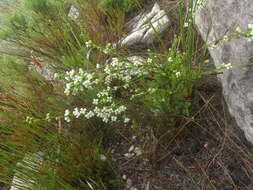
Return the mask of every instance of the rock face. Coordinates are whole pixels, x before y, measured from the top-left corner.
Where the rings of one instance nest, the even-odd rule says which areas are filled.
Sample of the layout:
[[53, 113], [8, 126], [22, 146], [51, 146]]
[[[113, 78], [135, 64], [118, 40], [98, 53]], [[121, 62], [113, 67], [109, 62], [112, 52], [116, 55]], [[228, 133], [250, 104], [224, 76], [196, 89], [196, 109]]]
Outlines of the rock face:
[[[210, 53], [214, 61], [215, 66], [217, 67], [223, 63], [232, 63], [233, 68], [224, 72], [224, 73], [218, 76], [222, 83], [224, 96], [231, 114], [235, 118], [238, 125], [243, 131], [247, 139], [253, 144], [253, 65], [242, 66], [242, 64], [252, 63], [253, 49], [253, 41], [249, 40], [248, 38], [240, 37], [241, 38], [224, 40], [220, 41], [215, 47], [209, 48]], [[238, 26], [243, 32], [248, 28], [248, 24], [253, 24], [253, 0], [208, 0], [204, 5], [195, 12], [195, 23], [202, 37], [208, 44], [218, 39], [235, 31]]]
[[127, 23], [127, 26], [130, 31], [129, 35], [123, 39], [122, 38], [121, 45], [124, 46], [130, 46], [142, 43], [147, 45], [153, 43], [157, 35], [163, 32], [167, 29], [170, 24], [170, 21], [164, 10], [161, 10], [160, 6], [156, 3], [155, 3], [151, 11], [139, 15], [135, 17]]

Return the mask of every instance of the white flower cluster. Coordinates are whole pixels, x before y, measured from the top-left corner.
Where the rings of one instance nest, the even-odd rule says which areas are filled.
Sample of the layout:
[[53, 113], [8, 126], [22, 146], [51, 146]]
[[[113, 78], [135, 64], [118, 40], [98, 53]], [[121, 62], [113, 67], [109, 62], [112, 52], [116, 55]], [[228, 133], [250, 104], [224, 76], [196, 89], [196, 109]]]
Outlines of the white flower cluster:
[[30, 124], [31, 124], [36, 120], [34, 118], [27, 116], [26, 118], [26, 122]]
[[248, 37], [249, 39], [247, 40], [252, 41], [253, 41], [253, 24], [248, 24]]
[[72, 5], [69, 12], [68, 16], [74, 20], [76, 20], [79, 16], [80, 14], [78, 9]]
[[[93, 99], [92, 104], [95, 106], [89, 110], [85, 108], [75, 108], [72, 112], [67, 109], [65, 112], [64, 117], [67, 122], [70, 122], [72, 117], [79, 118], [80, 116], [84, 116], [87, 120], [93, 117], [97, 117], [102, 119], [102, 121], [106, 123], [111, 122], [116, 122], [121, 114], [126, 111], [126, 106], [122, 105], [119, 105], [115, 103], [112, 95], [115, 89], [111, 89], [108, 85], [107, 88], [103, 90], [98, 93], [97, 94], [96, 98]], [[91, 74], [83, 72], [82, 68], [81, 70], [80, 68], [79, 72], [74, 72], [76, 71], [72, 70], [66, 73], [65, 78], [68, 82], [66, 85], [65, 92], [67, 95], [71, 94], [75, 94], [79, 91], [83, 91], [85, 89], [89, 90], [93, 88], [94, 85], [98, 83], [98, 79], [94, 79], [94, 73]], [[128, 122], [130, 120], [126, 117], [124, 122]]]
[[118, 120], [118, 116], [122, 114], [122, 113], [126, 111], [126, 106], [122, 105], [121, 106], [117, 106], [114, 104], [113, 104], [109, 106], [103, 106], [102, 108], [96, 107], [95, 107], [94, 111], [97, 117], [102, 119], [102, 121], [106, 123], [111, 122], [116, 122]]
[[82, 108], [78, 109], [80, 108], [75, 108], [73, 112], [73, 115], [77, 118], [78, 118], [82, 115], [86, 115], [84, 116], [88, 117], [92, 115], [92, 113], [87, 113], [87, 109], [86, 108]]
[[222, 39], [225, 41], [229, 40], [229, 37], [226, 35], [224, 35]]
[[241, 37], [242, 36], [247, 38], [249, 42], [252, 42], [253, 40], [253, 24], [248, 24], [248, 28], [247, 26], [246, 31], [242, 31], [240, 27], [238, 26], [235, 30], [237, 37]]
[[107, 89], [105, 89], [98, 93], [96, 98], [94, 99], [93, 100], [93, 104], [95, 107], [93, 111], [97, 117], [102, 119], [102, 121], [106, 123], [111, 122], [116, 122], [121, 114], [127, 110], [126, 106], [122, 105], [117, 105], [114, 100], [112, 95], [111, 94], [113, 93], [114, 89], [113, 89], [108, 86]]
[[103, 53], [108, 54], [112, 53], [114, 49], [111, 43], [108, 43], [104, 49], [103, 50], [102, 49]]
[[230, 63], [224, 64], [226, 63], [222, 63], [219, 67], [221, 69], [231, 69], [232, 68], [232, 64]]
[[71, 121], [71, 117], [70, 112], [68, 109], [66, 110], [65, 111], [64, 117], [65, 121], [70, 122]]
[[76, 95], [78, 91], [82, 91], [85, 89], [91, 89], [99, 82], [97, 78], [96, 80], [95, 73], [89, 73], [82, 71], [84, 70], [80, 68], [78, 72], [77, 72], [72, 69], [71, 71], [67, 71], [64, 78], [67, 81], [64, 93], [67, 95], [73, 94], [71, 95]]
[[[122, 61], [117, 58], [112, 58], [112, 60], [109, 64], [108, 63], [104, 69], [104, 73], [106, 74], [105, 81], [106, 85], [110, 85], [113, 80], [117, 80], [121, 81], [125, 83], [124, 88], [128, 88], [129, 86], [129, 84], [133, 78], [133, 77], [144, 76], [142, 75], [146, 74], [145, 69], [143, 66], [145, 61], [141, 58], [137, 56], [134, 56], [127, 58], [127, 60], [122, 60]], [[148, 58], [148, 62], [153, 60], [149, 59]]]
[[85, 46], [88, 48], [93, 48], [95, 46], [93, 42], [90, 40], [86, 42], [85, 41]]
[[[101, 108], [97, 106], [92, 110], [89, 110], [89, 111], [85, 108], [75, 108], [73, 112], [72, 113], [67, 109], [65, 112], [65, 113], [64, 117], [67, 122], [70, 122], [71, 120], [71, 115], [72, 115], [76, 118], [80, 118], [78, 117], [83, 116], [87, 119], [90, 119], [95, 116], [101, 119], [102, 119], [102, 121], [106, 123], [111, 122], [116, 122], [118, 119], [119, 115], [120, 115], [127, 110], [126, 106], [122, 105], [118, 106], [113, 103], [113, 104], [106, 106], [102, 106]], [[124, 121], [125, 123], [130, 121], [130, 119], [129, 118], [125, 118]]]
[[66, 110], [65, 111], [64, 117], [65, 121], [69, 122], [71, 121], [71, 117], [74, 116], [75, 118], [79, 118], [82, 114], [83, 115], [88, 119], [92, 118], [95, 115], [93, 111], [87, 111], [87, 109], [85, 108], [75, 108], [73, 112], [70, 112], [68, 109]]

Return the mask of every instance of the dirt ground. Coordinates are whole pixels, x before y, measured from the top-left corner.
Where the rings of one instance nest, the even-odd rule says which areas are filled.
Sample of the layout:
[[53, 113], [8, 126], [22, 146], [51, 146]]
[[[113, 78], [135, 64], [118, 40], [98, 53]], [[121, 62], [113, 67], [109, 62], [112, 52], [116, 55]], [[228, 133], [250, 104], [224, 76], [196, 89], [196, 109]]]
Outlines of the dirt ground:
[[235, 122], [228, 114], [221, 93], [221, 88], [217, 81], [210, 86], [207, 84], [199, 87], [199, 103], [200, 109], [190, 121], [186, 120], [186, 124], [174, 139], [166, 139], [160, 142], [159, 137], [155, 137], [154, 132], [147, 127], [143, 126], [138, 129], [140, 132], [136, 134], [136, 130], [126, 127], [120, 142], [112, 149], [113, 157], [118, 164], [123, 184], [125, 184], [124, 190], [187, 190], [253, 190], [253, 160], [252, 147], [243, 138], [239, 137], [238, 132], [234, 132], [236, 128], [234, 128]]

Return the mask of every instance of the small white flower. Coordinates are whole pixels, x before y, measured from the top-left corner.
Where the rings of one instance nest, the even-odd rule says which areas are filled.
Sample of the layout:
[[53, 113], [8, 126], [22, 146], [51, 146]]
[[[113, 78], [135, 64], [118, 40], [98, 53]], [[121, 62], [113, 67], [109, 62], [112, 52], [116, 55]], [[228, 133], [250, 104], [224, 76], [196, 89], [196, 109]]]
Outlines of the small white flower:
[[85, 42], [86, 47], [88, 48], [92, 48], [93, 47], [93, 43], [90, 39], [89, 41]]
[[109, 54], [111, 52], [112, 48], [112, 44], [110, 43], [108, 43], [103, 51], [105, 54]]
[[172, 62], [173, 61], [172, 57], [169, 57], [168, 60], [168, 62]]
[[70, 111], [67, 109], [66, 108], [64, 116], [69, 116], [70, 115]]
[[112, 116], [111, 119], [112, 122], [114, 122], [118, 119], [117, 118], [116, 116]]
[[93, 103], [94, 105], [98, 105], [98, 99], [93, 99]]
[[124, 123], [127, 123], [131, 120], [129, 118], [125, 118], [124, 121]]
[[73, 112], [73, 115], [77, 118], [79, 118], [81, 114], [81, 113], [78, 108], [75, 108]]
[[253, 30], [253, 24], [248, 24], [248, 28], [252, 30]]
[[187, 22], [186, 23], [185, 21], [184, 26], [186, 29], [189, 25], [189, 23]]
[[32, 124], [34, 122], [34, 118], [27, 116], [26, 118], [26, 122], [30, 124]]
[[69, 76], [68, 75], [63, 78], [67, 81], [70, 81], [71, 80]]
[[84, 74], [84, 70], [81, 68], [79, 68], [79, 75], [83, 75]]
[[85, 116], [88, 120], [89, 119], [91, 118], [95, 115], [93, 111], [89, 111]]
[[109, 121], [109, 119], [107, 118], [103, 118], [102, 121], [106, 123], [110, 122]]
[[64, 91], [65, 94], [68, 95], [70, 94], [72, 86], [72, 83], [67, 83]]
[[250, 37], [249, 35], [248, 40], [250, 43], [253, 39], [253, 24], [248, 24], [248, 29], [250, 30], [249, 33]]
[[177, 78], [182, 74], [180, 72], [176, 72], [175, 74]]
[[78, 18], [80, 13], [79, 12], [77, 8], [73, 6], [71, 6], [68, 16], [74, 20], [76, 20]]
[[71, 71], [67, 72], [67, 74], [71, 77], [69, 78], [73, 78], [75, 74], [75, 72], [73, 68]]
[[217, 48], [217, 45], [213, 44], [212, 43], [209, 47], [211, 50], [212, 48], [212, 50]]
[[231, 69], [232, 68], [232, 64], [230, 63], [224, 64], [226, 63], [222, 63], [220, 66], [220, 68], [224, 69], [222, 68], [227, 69]]
[[85, 108], [80, 108], [80, 113], [84, 115], [86, 114], [87, 109]]
[[70, 122], [71, 121], [70, 118], [70, 112], [67, 108], [67, 110], [65, 110], [64, 118], [66, 122]]
[[226, 63], [228, 64], [225, 64], [226, 69], [231, 69], [232, 67], [231, 63]]
[[242, 31], [239, 26], [238, 26], [235, 31], [239, 33], [243, 32]]
[[224, 41], [227, 41], [229, 39], [227, 35], [224, 35], [223, 38]]
[[59, 73], [54, 73], [54, 79], [58, 79], [60, 75]]
[[148, 58], [147, 61], [147, 63], [152, 63], [154, 61], [150, 58]]

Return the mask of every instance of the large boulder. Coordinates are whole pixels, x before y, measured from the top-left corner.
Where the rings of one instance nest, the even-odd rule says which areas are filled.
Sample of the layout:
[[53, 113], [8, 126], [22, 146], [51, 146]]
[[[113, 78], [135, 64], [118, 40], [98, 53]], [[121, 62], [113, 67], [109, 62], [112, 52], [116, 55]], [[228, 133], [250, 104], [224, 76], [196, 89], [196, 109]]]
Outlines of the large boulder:
[[[253, 144], [253, 65], [248, 63], [252, 63], [253, 49], [253, 43], [249, 38], [242, 37], [238, 38], [234, 38], [220, 41], [214, 46], [212, 44], [209, 48], [210, 53], [216, 67], [218, 67], [222, 64], [232, 63], [233, 68], [224, 72], [218, 76], [222, 84], [224, 96], [231, 114], [235, 119], [238, 125], [243, 131], [247, 139]], [[224, 37], [224, 35], [228, 36], [239, 28], [244, 32], [248, 28], [249, 24], [253, 24], [253, 0], [207, 0], [204, 5], [197, 9], [195, 15], [195, 23], [203, 39], [209, 44]], [[246, 66], [241, 64], [248, 64]]]

